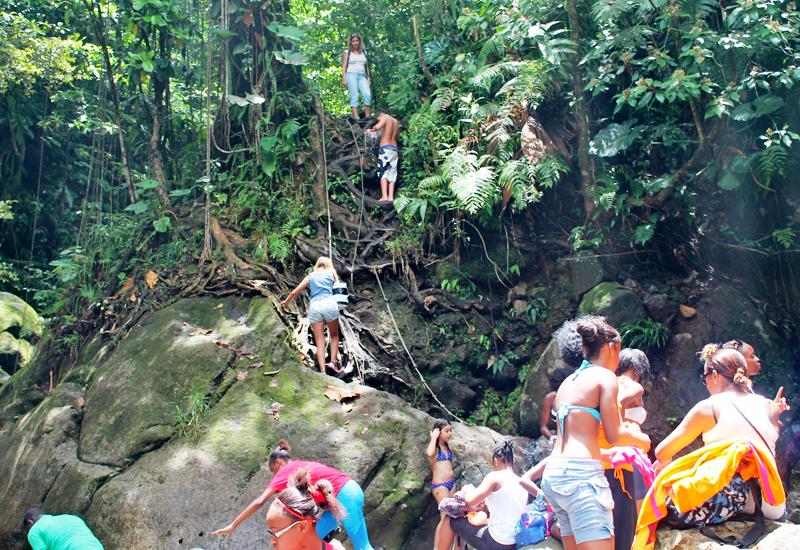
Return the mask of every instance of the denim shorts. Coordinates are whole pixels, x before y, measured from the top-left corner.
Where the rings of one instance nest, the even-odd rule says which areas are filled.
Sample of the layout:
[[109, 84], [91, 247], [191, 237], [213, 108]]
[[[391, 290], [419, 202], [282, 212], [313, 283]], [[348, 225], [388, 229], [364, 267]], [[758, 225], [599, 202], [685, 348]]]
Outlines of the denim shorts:
[[574, 536], [576, 543], [607, 539], [614, 536], [613, 512], [613, 498], [600, 460], [584, 459], [555, 459], [547, 463], [542, 480], [542, 489], [548, 501], [554, 509], [561, 531], [562, 536]]
[[313, 300], [310, 302], [308, 310], [308, 317], [309, 323], [329, 322], [338, 319], [339, 315], [339, 311], [338, 304], [335, 298], [326, 296], [326, 297]]

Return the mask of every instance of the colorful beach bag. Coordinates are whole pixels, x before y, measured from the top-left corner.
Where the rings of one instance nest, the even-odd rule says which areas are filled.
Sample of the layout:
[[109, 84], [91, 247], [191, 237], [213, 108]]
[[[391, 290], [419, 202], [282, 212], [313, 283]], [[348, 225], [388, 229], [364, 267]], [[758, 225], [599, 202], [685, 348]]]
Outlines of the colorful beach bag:
[[540, 494], [533, 502], [529, 503], [520, 518], [515, 529], [515, 542], [516, 548], [520, 548], [540, 542], [550, 535], [550, 527], [553, 521], [554, 514], [552, 509], [544, 498], [543, 494]]

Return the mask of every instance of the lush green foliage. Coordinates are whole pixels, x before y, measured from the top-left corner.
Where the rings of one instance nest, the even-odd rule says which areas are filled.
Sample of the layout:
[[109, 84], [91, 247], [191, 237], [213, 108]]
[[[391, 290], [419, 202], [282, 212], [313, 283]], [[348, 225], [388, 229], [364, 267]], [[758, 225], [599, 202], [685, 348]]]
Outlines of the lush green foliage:
[[663, 324], [648, 318], [642, 320], [625, 324], [620, 327], [620, 333], [624, 346], [637, 349], [654, 350], [663, 348], [667, 344], [669, 337], [669, 331]]

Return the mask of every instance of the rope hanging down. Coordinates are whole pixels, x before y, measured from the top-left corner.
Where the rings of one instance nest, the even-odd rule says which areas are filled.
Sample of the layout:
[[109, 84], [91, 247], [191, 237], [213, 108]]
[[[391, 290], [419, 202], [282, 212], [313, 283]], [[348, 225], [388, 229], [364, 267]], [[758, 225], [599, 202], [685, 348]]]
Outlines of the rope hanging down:
[[373, 272], [379, 287], [391, 320], [402, 346], [408, 356], [415, 371], [420, 380], [431, 395], [435, 402], [449, 415], [460, 422], [467, 424], [466, 422], [451, 411], [442, 403], [427, 383], [419, 369], [404, 340], [391, 309], [389, 302], [386, 296], [377, 270], [373, 267]]
[[325, 183], [327, 218], [328, 248], [328, 256], [333, 261], [332, 244], [331, 214], [330, 205], [330, 199], [328, 185], [326, 142], [325, 135], [326, 137], [325, 117], [324, 112], [320, 115], [322, 134], [322, 151], [323, 171]]

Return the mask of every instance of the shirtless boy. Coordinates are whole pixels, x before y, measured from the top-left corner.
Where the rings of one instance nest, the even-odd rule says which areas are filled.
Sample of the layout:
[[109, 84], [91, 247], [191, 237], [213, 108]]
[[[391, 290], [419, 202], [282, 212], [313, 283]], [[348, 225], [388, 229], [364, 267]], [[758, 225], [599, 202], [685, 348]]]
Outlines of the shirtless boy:
[[378, 152], [378, 169], [381, 176], [381, 196], [378, 202], [392, 202], [394, 199], [394, 191], [398, 173], [398, 144], [399, 124], [397, 120], [384, 112], [377, 113], [378, 121], [372, 131], [381, 131], [381, 137]]

